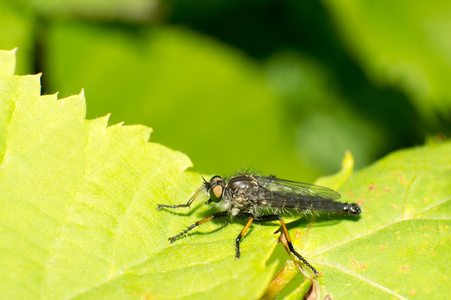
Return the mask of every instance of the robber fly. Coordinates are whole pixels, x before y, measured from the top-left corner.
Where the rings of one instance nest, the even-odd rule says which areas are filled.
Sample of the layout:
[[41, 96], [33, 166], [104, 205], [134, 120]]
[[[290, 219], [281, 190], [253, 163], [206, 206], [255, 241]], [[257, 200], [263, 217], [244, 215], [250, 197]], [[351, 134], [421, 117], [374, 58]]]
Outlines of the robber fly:
[[356, 216], [361, 213], [360, 205], [353, 203], [349, 204], [336, 201], [341, 198], [340, 194], [328, 188], [310, 184], [280, 179], [273, 176], [266, 177], [258, 175], [244, 174], [239, 174], [227, 179], [219, 176], [214, 176], [208, 181], [204, 180], [202, 185], [189, 200], [186, 204], [172, 205], [158, 204], [158, 210], [165, 208], [171, 208], [190, 207], [197, 196], [203, 192], [207, 193], [209, 199], [206, 204], [213, 202], [222, 206], [223, 210], [195, 223], [182, 232], [168, 239], [171, 243], [194, 228], [212, 219], [231, 215], [249, 217], [248, 221], [236, 239], [236, 258], [240, 258], [240, 241], [247, 230], [254, 221], [269, 221], [278, 220], [285, 236], [289, 250], [301, 261], [313, 271], [318, 276], [317, 270], [311, 265], [294, 249], [286, 225], [279, 214], [263, 214], [263, 211], [273, 208], [275, 213], [282, 209], [305, 211], [315, 211], [336, 212]]

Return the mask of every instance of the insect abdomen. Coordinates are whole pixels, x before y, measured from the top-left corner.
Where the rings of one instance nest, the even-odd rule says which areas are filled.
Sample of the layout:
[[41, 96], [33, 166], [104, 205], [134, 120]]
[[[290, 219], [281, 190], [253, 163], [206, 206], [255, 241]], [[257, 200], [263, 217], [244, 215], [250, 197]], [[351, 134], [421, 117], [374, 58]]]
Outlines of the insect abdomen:
[[305, 200], [297, 198], [291, 198], [281, 197], [278, 199], [275, 197], [269, 201], [263, 200], [260, 202], [265, 202], [265, 205], [277, 208], [293, 209], [308, 210], [322, 211], [329, 212], [344, 212], [348, 213], [347, 208], [348, 210], [349, 204], [335, 201], [326, 199], [313, 199]]

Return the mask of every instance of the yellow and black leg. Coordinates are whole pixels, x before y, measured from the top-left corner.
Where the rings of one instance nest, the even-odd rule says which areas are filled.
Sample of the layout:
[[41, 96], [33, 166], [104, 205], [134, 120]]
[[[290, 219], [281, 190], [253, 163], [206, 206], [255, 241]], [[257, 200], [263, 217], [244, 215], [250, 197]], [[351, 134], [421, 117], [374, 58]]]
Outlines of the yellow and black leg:
[[318, 276], [319, 274], [315, 268], [309, 263], [295, 250], [293, 246], [286, 226], [282, 218], [278, 215], [263, 215], [265, 216], [254, 217], [253, 221], [261, 222], [264, 221], [271, 221], [278, 220], [280, 221], [283, 232], [286, 238], [287, 244], [290, 251], [291, 252], [301, 261], [308, 267], [312, 270], [315, 275]]
[[198, 226], [215, 218], [227, 216], [229, 214], [228, 210], [223, 212], [216, 213], [212, 215], [211, 216], [197, 222], [190, 226], [185, 230], [177, 235], [170, 238], [169, 239], [170, 243], [173, 243], [175, 240], [184, 235], [189, 231]]
[[[240, 257], [240, 243], [241, 239], [254, 220], [255, 217], [253, 215], [249, 214], [251, 216], [249, 220], [246, 224], [245, 226], [236, 239], [236, 259], [239, 259]], [[247, 213], [246, 215], [248, 215]]]

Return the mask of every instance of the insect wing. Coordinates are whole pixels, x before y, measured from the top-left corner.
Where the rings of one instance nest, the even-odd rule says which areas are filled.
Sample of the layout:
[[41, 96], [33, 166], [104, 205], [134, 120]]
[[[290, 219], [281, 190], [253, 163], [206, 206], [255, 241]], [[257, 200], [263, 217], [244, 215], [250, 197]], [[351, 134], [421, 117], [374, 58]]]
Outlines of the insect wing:
[[322, 201], [327, 200], [332, 201], [340, 199], [341, 195], [337, 192], [331, 189], [317, 185], [299, 182], [281, 179], [274, 177], [259, 177], [258, 180], [264, 188], [276, 194], [282, 194], [288, 197], [292, 197], [293, 200], [301, 198], [305, 200], [314, 201]]

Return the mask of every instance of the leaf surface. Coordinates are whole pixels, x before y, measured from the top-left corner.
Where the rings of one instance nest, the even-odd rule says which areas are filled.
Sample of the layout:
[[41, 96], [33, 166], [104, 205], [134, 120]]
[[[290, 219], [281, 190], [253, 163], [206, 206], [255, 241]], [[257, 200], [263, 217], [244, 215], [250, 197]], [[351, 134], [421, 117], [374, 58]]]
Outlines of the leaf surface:
[[449, 213], [451, 194], [451, 143], [448, 142], [440, 145], [434, 144], [396, 152], [369, 167], [354, 174], [339, 190], [343, 197], [343, 201], [360, 203], [363, 209], [360, 219], [350, 222], [341, 222], [332, 226], [325, 226], [331, 219], [319, 217], [309, 230], [303, 251], [322, 272], [325, 276], [320, 279], [323, 294], [331, 294], [333, 299], [347, 298], [350, 294], [357, 298], [393, 298], [402, 299], [414, 297], [423, 298], [443, 298], [450, 293], [449, 283], [450, 271], [448, 263], [450, 256], [451, 236], [450, 232], [451, 220]]

